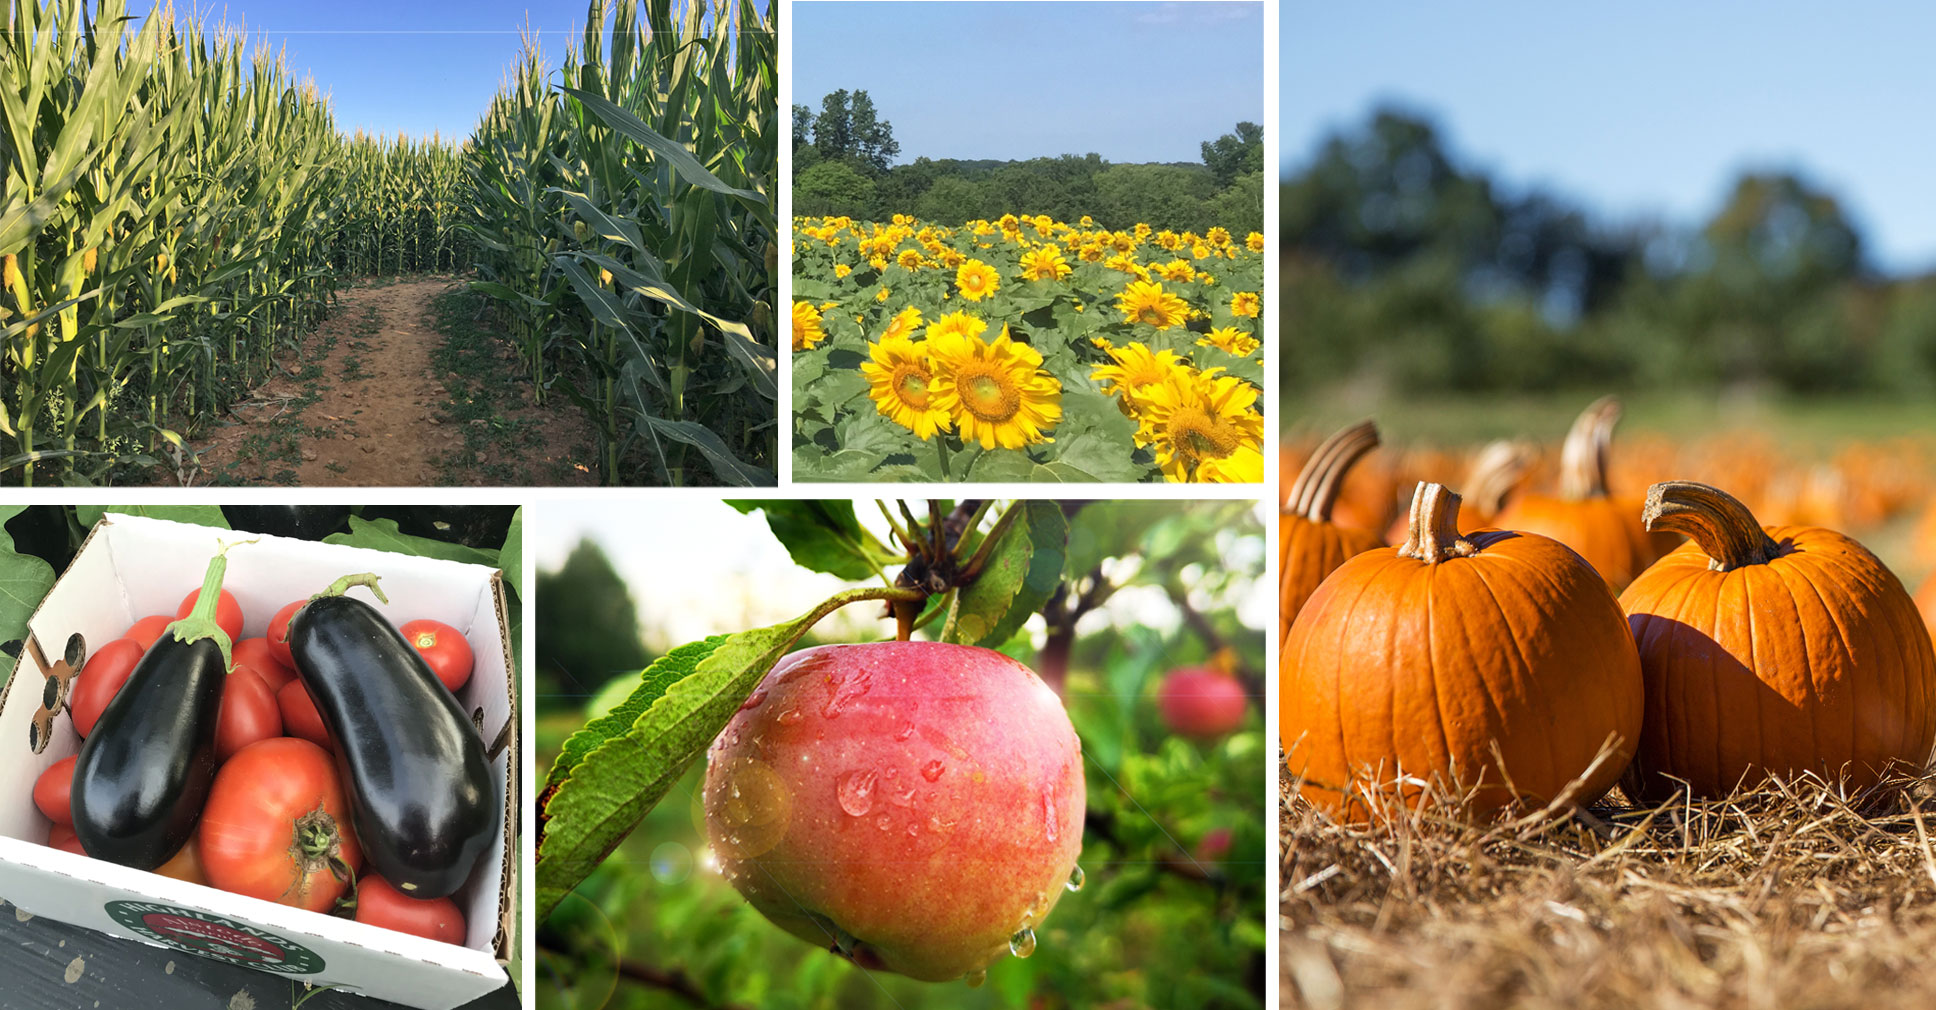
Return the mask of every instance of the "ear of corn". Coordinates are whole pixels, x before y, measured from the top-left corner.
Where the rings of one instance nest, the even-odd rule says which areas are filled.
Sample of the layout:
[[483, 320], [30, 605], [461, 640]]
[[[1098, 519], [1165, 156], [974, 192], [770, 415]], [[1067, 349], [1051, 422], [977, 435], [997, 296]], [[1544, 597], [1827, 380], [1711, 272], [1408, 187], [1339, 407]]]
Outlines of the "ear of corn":
[[560, 389], [589, 412], [602, 434], [605, 480], [772, 482], [775, 340], [770, 321], [777, 231], [770, 195], [776, 160], [775, 14], [761, 15], [751, 0], [622, 0], [591, 3], [585, 35], [552, 85], [532, 46], [467, 143], [342, 135], [313, 84], [295, 81], [269, 49], [170, 12], [130, 21], [125, 0], [82, 2], [19, 0], [0, 7], [0, 105], [0, 395], [0, 481], [105, 481], [182, 437], [169, 427], [213, 415], [267, 377], [348, 276], [473, 269], [520, 349], [539, 398]]

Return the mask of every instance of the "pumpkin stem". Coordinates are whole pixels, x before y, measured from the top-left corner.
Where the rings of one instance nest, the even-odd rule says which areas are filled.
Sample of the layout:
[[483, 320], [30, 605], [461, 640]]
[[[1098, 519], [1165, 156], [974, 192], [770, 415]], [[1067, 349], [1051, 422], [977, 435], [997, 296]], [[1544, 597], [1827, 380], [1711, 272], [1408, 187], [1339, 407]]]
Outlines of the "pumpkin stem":
[[1608, 494], [1606, 480], [1607, 456], [1613, 429], [1621, 417], [1622, 409], [1617, 397], [1609, 395], [1594, 401], [1576, 419], [1563, 444], [1560, 465], [1560, 489], [1562, 498], [1573, 501], [1604, 497]]
[[1522, 480], [1534, 461], [1533, 452], [1523, 443], [1502, 439], [1487, 444], [1474, 459], [1465, 482], [1468, 492], [1464, 497], [1486, 516], [1497, 515], [1505, 506], [1506, 499]]
[[1667, 481], [1652, 485], [1648, 490], [1642, 517], [1645, 528], [1650, 532], [1665, 530], [1683, 534], [1694, 540], [1709, 557], [1711, 571], [1727, 571], [1747, 565], [1767, 563], [1779, 554], [1779, 547], [1766, 533], [1746, 505], [1720, 489], [1694, 481]]
[[1397, 550], [1398, 556], [1416, 559], [1429, 564], [1436, 564], [1453, 557], [1468, 557], [1477, 553], [1477, 548], [1459, 534], [1457, 523], [1460, 496], [1440, 484], [1420, 482], [1416, 487], [1410, 511], [1410, 522], [1406, 543]]
[[1317, 522], [1328, 522], [1347, 473], [1355, 463], [1380, 443], [1376, 424], [1368, 420], [1335, 432], [1321, 443], [1302, 467], [1291, 490], [1286, 508], [1289, 513]]

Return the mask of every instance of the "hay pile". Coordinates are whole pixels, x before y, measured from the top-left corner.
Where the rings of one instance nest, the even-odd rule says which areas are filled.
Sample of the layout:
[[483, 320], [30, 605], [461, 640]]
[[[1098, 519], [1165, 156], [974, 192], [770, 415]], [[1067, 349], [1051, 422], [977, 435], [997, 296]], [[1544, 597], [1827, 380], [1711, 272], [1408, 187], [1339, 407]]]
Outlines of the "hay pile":
[[1442, 798], [1380, 828], [1341, 828], [1301, 801], [1287, 775], [1282, 820], [1281, 995], [1285, 1007], [1462, 1010], [1484, 1008], [1686, 1008], [1690, 1010], [1932, 1009], [1936, 997], [1936, 775], [1855, 795], [1814, 776], [1764, 784], [1722, 800], [1635, 807], [1618, 794], [1575, 817], [1521, 819], [1471, 827], [1448, 816]]

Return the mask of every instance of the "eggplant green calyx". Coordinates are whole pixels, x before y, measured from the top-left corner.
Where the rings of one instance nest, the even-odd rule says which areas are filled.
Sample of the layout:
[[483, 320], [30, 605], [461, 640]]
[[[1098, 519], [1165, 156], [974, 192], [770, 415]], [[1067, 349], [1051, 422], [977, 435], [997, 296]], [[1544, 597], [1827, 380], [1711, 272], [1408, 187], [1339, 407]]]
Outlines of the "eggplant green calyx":
[[357, 586], [367, 587], [380, 602], [387, 604], [389, 601], [378, 585], [379, 577], [372, 572], [341, 577], [323, 591], [309, 598], [312, 600], [345, 595], [350, 588]]
[[168, 634], [184, 644], [205, 638], [212, 639], [217, 643], [223, 658], [225, 671], [233, 668], [232, 641], [216, 620], [227, 563], [226, 552], [233, 546], [257, 542], [252, 539], [231, 544], [223, 544], [209, 563], [195, 606], [186, 617], [180, 618], [169, 625]]

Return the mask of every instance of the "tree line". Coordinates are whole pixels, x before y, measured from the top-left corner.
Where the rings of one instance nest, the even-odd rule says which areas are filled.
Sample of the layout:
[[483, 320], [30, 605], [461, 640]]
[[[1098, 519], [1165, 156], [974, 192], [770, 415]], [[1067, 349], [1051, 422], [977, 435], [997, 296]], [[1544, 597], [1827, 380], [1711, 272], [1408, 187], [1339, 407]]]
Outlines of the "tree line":
[[1281, 180], [1283, 373], [1287, 389], [1315, 389], [1342, 382], [1379, 383], [1392, 392], [1500, 392], [1575, 388], [1758, 388], [1794, 394], [1936, 391], [1936, 277], [1886, 277], [1868, 260], [1860, 233], [1834, 194], [1795, 171], [1748, 172], [1736, 179], [1722, 208], [1703, 223], [1601, 221], [1564, 198], [1537, 190], [1519, 191], [1483, 171], [1454, 162], [1433, 122], [1387, 108], [1324, 139], [1307, 163]]
[[894, 164], [901, 149], [866, 91], [842, 90], [824, 96], [818, 112], [805, 105], [792, 106], [793, 210], [797, 216], [847, 216], [863, 220], [885, 220], [898, 213], [945, 224], [1017, 214], [1047, 214], [1061, 221], [1075, 221], [1086, 215], [1102, 225], [1123, 230], [1142, 222], [1159, 229], [1204, 231], [1219, 224], [1238, 235], [1263, 230], [1263, 129], [1255, 123], [1238, 123], [1232, 132], [1201, 144], [1201, 162], [1133, 164], [1111, 162], [1094, 153], [1008, 161], [917, 158], [906, 164]]

